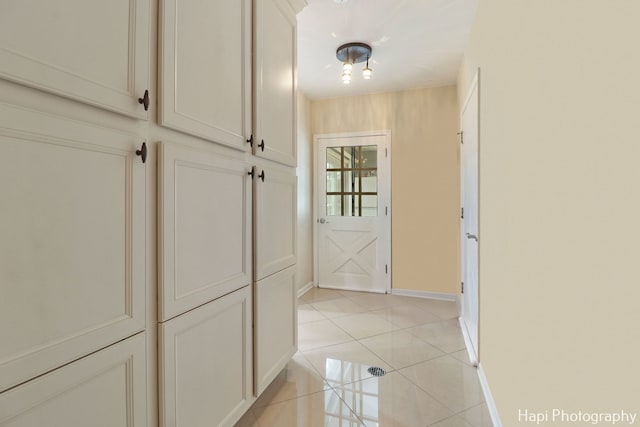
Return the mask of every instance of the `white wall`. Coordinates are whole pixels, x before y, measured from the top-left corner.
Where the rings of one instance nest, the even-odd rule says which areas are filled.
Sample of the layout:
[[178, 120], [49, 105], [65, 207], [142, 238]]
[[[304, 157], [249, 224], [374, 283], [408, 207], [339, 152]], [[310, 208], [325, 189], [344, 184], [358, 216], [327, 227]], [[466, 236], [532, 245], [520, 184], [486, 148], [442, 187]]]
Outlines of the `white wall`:
[[[635, 224], [640, 205], [640, 140], [635, 124], [640, 123], [640, 2], [633, 0], [481, 0], [460, 80], [460, 95], [464, 96], [476, 67], [481, 67], [480, 96], [480, 330], [480, 358], [505, 427], [518, 425], [518, 410], [540, 411], [558, 409], [593, 412], [625, 410], [640, 413], [640, 280], [638, 276], [640, 230]], [[571, 425], [552, 420], [543, 425]]]
[[303, 93], [299, 91], [297, 101], [297, 154], [298, 158], [297, 175], [298, 190], [297, 195], [298, 211], [297, 224], [298, 228], [297, 235], [297, 250], [296, 283], [299, 289], [313, 281], [313, 225], [312, 221], [313, 211], [313, 194], [312, 139], [310, 125], [310, 102]]

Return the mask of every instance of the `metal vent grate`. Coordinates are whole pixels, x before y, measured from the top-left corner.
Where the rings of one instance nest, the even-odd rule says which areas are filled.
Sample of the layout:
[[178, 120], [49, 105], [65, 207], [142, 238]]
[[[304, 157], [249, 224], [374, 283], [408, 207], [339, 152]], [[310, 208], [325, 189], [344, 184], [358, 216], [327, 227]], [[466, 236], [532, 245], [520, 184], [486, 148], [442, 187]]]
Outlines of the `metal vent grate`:
[[367, 371], [372, 375], [377, 377], [384, 376], [386, 373], [386, 371], [382, 368], [374, 366], [370, 367], [369, 367]]

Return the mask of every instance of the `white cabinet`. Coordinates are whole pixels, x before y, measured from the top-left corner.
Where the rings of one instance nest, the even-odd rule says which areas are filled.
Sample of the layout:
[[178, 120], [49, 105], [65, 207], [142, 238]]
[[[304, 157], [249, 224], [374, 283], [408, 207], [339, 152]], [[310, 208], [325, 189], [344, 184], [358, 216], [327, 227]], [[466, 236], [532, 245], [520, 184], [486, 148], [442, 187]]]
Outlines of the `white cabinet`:
[[0, 104], [0, 170], [2, 218], [0, 222], [0, 281], [2, 288], [0, 305], [0, 391], [6, 389], [143, 330], [145, 323], [145, 181], [146, 167], [135, 153], [141, 146], [143, 139], [92, 125]]
[[242, 161], [230, 159], [207, 151], [170, 143], [160, 143], [159, 148], [159, 195], [160, 297], [160, 320], [165, 320], [247, 285], [251, 283], [252, 277], [251, 266], [252, 206], [250, 166]]
[[297, 198], [295, 169], [273, 167], [264, 163], [255, 168], [257, 176], [254, 182], [254, 204], [255, 232], [254, 247], [255, 281], [260, 280], [287, 267], [294, 265], [296, 261]]
[[294, 279], [295, 271], [295, 265], [272, 275], [254, 284], [255, 352], [255, 386], [257, 395], [261, 394], [286, 365], [297, 349], [297, 291]]
[[137, 335], [5, 392], [0, 395], [0, 426], [5, 427], [33, 427], [37, 426], [62, 427], [90, 426], [95, 427], [147, 427], [146, 410], [145, 334], [141, 333]]
[[254, 140], [253, 149], [257, 156], [291, 166], [296, 166], [295, 122], [296, 82], [295, 78], [296, 56], [296, 21], [295, 14], [289, 3], [283, 0], [255, 0], [254, 53], [255, 57], [254, 72]]
[[149, 87], [149, 0], [67, 0], [45, 1], [2, 0], [0, 16], [0, 77], [106, 109], [142, 119], [147, 119], [147, 113], [138, 101]]
[[159, 325], [160, 373], [160, 426], [185, 427], [206, 427], [233, 426], [253, 402], [252, 391], [252, 307], [251, 286], [241, 289]]
[[159, 122], [164, 126], [239, 149], [248, 150], [251, 121], [251, 0], [191, 0], [187, 1], [161, 0], [159, 80], [160, 94]]

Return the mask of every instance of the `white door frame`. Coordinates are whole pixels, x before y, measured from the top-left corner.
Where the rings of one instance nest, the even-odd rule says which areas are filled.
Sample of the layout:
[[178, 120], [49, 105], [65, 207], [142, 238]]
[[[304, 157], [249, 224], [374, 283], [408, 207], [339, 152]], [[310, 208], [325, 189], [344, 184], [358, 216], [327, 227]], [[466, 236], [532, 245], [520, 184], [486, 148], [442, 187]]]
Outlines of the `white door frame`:
[[[479, 362], [479, 289], [480, 285], [479, 276], [480, 245], [478, 240], [478, 256], [476, 268], [478, 269], [476, 285], [476, 297], [475, 322], [477, 326], [476, 331], [475, 344], [469, 332], [464, 318], [465, 308], [465, 304], [469, 304], [468, 300], [461, 294], [460, 316], [459, 320], [465, 342], [471, 363], [476, 367]], [[475, 92], [476, 93], [477, 105], [477, 113], [475, 126], [477, 133], [477, 148], [476, 152], [477, 176], [477, 207], [478, 226], [477, 235], [480, 236], [479, 211], [480, 204], [479, 183], [479, 163], [480, 125], [479, 121], [480, 111], [480, 90], [479, 85], [480, 71], [478, 68], [468, 90], [460, 115], [460, 127], [462, 132], [464, 114]], [[463, 283], [466, 279], [466, 270], [465, 249], [468, 239], [464, 234], [464, 219], [460, 220], [460, 262], [461, 280]], [[460, 145], [460, 193], [461, 207], [464, 207], [465, 193], [464, 154], [463, 156], [464, 144]]]
[[385, 224], [386, 231], [389, 241], [387, 246], [388, 272], [386, 276], [386, 293], [390, 295], [392, 284], [391, 278], [392, 274], [392, 259], [391, 248], [392, 236], [391, 224], [392, 208], [391, 203], [392, 199], [391, 190], [391, 130], [383, 130], [381, 131], [369, 131], [323, 134], [315, 134], [313, 137], [313, 151], [314, 155], [313, 160], [313, 187], [314, 191], [313, 196], [313, 236], [314, 240], [313, 249], [313, 258], [314, 262], [313, 275], [313, 284], [316, 288], [319, 283], [319, 257], [318, 220], [319, 216], [318, 195], [318, 173], [317, 166], [319, 155], [319, 140], [324, 139], [375, 136], [385, 136], [385, 143], [386, 155], [384, 159], [378, 159], [378, 163], [384, 162], [384, 166], [387, 171], [387, 182], [382, 182], [378, 184], [386, 186], [386, 200], [381, 200], [381, 205], [388, 207]]

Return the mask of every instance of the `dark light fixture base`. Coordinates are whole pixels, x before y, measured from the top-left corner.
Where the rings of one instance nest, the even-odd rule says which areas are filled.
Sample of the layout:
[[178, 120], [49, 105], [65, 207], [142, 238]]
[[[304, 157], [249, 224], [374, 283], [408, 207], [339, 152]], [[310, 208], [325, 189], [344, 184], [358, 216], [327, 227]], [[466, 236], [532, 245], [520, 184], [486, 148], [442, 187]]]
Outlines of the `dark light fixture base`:
[[355, 42], [347, 43], [339, 46], [336, 52], [336, 56], [338, 60], [344, 63], [349, 63], [353, 64], [367, 61], [371, 56], [372, 50], [371, 46], [365, 43]]

